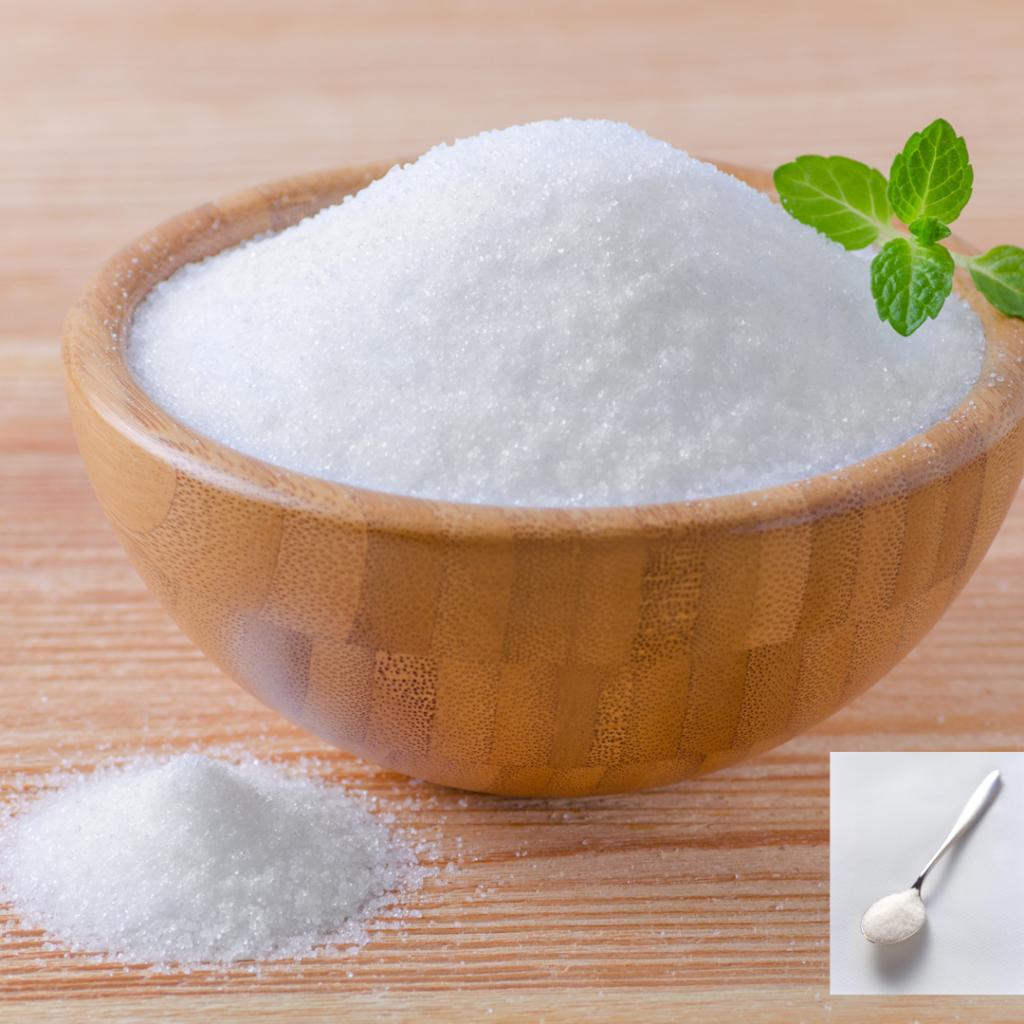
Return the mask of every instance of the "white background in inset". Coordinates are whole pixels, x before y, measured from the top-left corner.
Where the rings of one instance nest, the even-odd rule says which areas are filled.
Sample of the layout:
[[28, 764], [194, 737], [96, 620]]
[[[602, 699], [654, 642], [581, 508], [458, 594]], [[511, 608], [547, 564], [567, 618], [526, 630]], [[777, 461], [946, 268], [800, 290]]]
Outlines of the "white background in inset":
[[[831, 828], [830, 881], [831, 990], [832, 994], [1024, 994], [1024, 885], [1020, 870], [1024, 857], [1024, 752], [990, 752], [832, 752], [831, 757]], [[995, 768], [1002, 772], [1002, 786], [982, 818], [933, 868], [921, 889], [928, 917], [920, 933], [903, 942], [885, 946], [868, 943], [860, 934], [860, 919], [867, 908], [881, 897], [908, 889], [943, 842], [978, 784]]]

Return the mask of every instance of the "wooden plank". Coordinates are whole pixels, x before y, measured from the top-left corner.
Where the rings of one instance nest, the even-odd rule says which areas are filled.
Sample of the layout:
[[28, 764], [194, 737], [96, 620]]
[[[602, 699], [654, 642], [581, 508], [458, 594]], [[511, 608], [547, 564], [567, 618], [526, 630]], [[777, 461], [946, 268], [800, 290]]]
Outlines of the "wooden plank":
[[1019, 1020], [1020, 1000], [1011, 997], [981, 998], [900, 998], [895, 1014], [892, 1000], [872, 997], [839, 998], [800, 986], [752, 987], [739, 991], [716, 989], [687, 990], [623, 988], [588, 989], [568, 986], [477, 991], [353, 994], [343, 999], [300, 991], [279, 997], [211, 993], [198, 1000], [169, 997], [101, 999], [18, 1004], [18, 1020], [30, 1024], [132, 1024], [147, 1020], [171, 1020], [185, 1024], [205, 1024], [212, 1019], [269, 1022], [302, 1020], [303, 1024], [333, 1024], [339, 1019], [382, 1022], [388, 1024], [412, 1020], [443, 1020], [458, 1024], [536, 1024], [576, 1024], [580, 1021], [641, 1019], [652, 1024], [713, 1024], [741, 1019], [756, 1024], [783, 1024], [824, 1019], [837, 1024], [862, 1024], [866, 1020], [914, 1021], [918, 1024], [945, 1024], [958, 1018], [982, 1024]]

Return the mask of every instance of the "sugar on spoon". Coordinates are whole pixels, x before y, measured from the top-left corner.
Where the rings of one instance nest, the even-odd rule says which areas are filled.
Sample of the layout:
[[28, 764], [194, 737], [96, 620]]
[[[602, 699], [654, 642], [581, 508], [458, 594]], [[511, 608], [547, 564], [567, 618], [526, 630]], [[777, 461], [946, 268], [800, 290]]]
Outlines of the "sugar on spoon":
[[998, 787], [1000, 776], [999, 771], [993, 771], [982, 782], [974, 792], [945, 841], [920, 874], [910, 889], [883, 898], [868, 908], [861, 921], [861, 932], [868, 941], [881, 944], [895, 943], [907, 939], [920, 930], [926, 920], [926, 912], [921, 896], [921, 888], [926, 876], [941, 857], [978, 819], [991, 801]]

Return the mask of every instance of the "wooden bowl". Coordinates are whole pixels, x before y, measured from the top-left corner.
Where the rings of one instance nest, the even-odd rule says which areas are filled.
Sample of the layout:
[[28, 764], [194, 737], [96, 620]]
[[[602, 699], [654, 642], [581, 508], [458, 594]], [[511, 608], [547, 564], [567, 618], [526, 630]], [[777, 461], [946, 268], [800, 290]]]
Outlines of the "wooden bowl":
[[[492, 507], [416, 499], [326, 482], [240, 454], [180, 424], [144, 394], [125, 365], [124, 350], [133, 311], [152, 286], [181, 267], [266, 230], [279, 230], [363, 187], [390, 166], [379, 164], [299, 177], [229, 197], [167, 222], [115, 256], [84, 291], [65, 322], [66, 385], [79, 445], [103, 507], [135, 567], [175, 620], [214, 662], [260, 700], [326, 741], [400, 772], [450, 786], [521, 796], [578, 796], [659, 786], [719, 769], [773, 747], [829, 716], [884, 675], [937, 621], [980, 562], [1006, 513], [1024, 469], [1024, 326], [995, 312], [964, 279], [956, 286], [985, 323], [987, 348], [982, 376], [952, 416], [898, 447], [836, 472], [750, 494], [637, 507], [569, 509]], [[768, 175], [727, 168], [756, 187], [771, 192]]]

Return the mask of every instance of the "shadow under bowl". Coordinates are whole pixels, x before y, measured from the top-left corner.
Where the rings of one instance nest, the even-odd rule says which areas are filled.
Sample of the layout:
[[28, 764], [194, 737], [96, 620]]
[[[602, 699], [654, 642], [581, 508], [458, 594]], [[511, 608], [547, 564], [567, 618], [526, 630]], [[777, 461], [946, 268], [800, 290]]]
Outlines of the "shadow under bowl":
[[[828, 474], [752, 493], [695, 501], [617, 508], [516, 508], [421, 500], [323, 481], [246, 456], [195, 432], [151, 402], [126, 367], [125, 348], [134, 310], [153, 286], [180, 268], [264, 231], [286, 228], [386, 173], [383, 163], [297, 177], [222, 199], [165, 223], [116, 255], [80, 295], [63, 328], [66, 381], [77, 440], [99, 499], [131, 562], [176, 622], [216, 664], [262, 702], [329, 743], [409, 775], [454, 787], [520, 796], [578, 796], [655, 787], [713, 771], [774, 747], [826, 718], [882, 677], [937, 621], [982, 559], [1011, 504], [1024, 468], [1024, 326], [995, 312], [964, 278], [955, 285], [983, 321], [988, 343], [980, 380], [950, 416], [894, 449]], [[771, 193], [769, 175], [727, 166], [747, 183]]]

